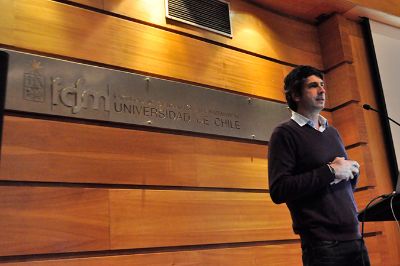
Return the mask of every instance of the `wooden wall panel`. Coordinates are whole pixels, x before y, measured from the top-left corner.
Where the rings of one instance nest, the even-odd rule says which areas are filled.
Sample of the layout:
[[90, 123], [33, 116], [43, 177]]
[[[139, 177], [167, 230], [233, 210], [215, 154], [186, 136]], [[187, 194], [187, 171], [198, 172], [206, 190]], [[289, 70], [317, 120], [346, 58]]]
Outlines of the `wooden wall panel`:
[[351, 52], [351, 47], [350, 43], [349, 36], [346, 30], [346, 24], [347, 22], [345, 18], [339, 15], [334, 15], [334, 16], [320, 24], [318, 28], [319, 32], [320, 39], [321, 45], [321, 49], [325, 71], [326, 70], [330, 69], [344, 62], [351, 63], [353, 60]]
[[158, 266], [172, 265], [179, 266], [184, 266], [189, 265], [193, 266], [216, 265], [236, 266], [251, 265], [272, 265], [276, 266], [297, 265], [301, 265], [301, 250], [299, 242], [292, 244], [288, 244], [261, 246], [214, 249], [167, 252], [127, 255], [82, 258], [62, 259], [58, 260], [54, 259], [50, 260], [38, 261], [7, 263], [7, 266], [51, 266], [55, 265], [66, 266], [85, 266], [89, 265], [104, 266], [114, 265], [123, 266], [141, 266], [145, 265]]
[[327, 119], [329, 124], [332, 125], [333, 123], [332, 112], [328, 111], [322, 111], [321, 114], [323, 116]]
[[262, 189], [267, 189], [267, 145], [255, 144], [238, 141], [221, 140], [127, 129], [26, 118], [10, 116], [6, 116], [4, 126], [0, 179], [4, 180], [37, 181], [92, 183], [151, 185], [219, 187]]
[[[368, 135], [368, 146], [370, 147], [373, 164], [376, 174], [376, 195], [380, 195], [390, 193], [393, 189], [393, 185], [389, 169], [388, 160], [384, 144], [384, 138], [380, 122], [380, 118], [378, 114], [364, 110], [364, 115], [366, 123], [366, 131]], [[354, 57], [356, 75], [360, 90], [361, 102], [376, 106], [376, 101], [374, 87], [372, 79], [372, 73], [369, 65], [367, 49], [363, 38], [361, 26], [353, 22], [350, 26], [349, 31], [352, 50]], [[382, 262], [380, 265], [388, 265], [393, 266], [398, 264], [400, 256], [400, 233], [396, 224], [392, 222], [383, 222], [383, 234], [387, 241], [387, 245], [381, 244]]]
[[157, 246], [172, 246], [214, 243], [241, 242], [298, 238], [292, 233], [290, 216], [286, 206], [273, 204], [268, 194], [264, 193], [203, 192], [193, 191], [122, 190], [111, 190], [110, 195], [111, 235], [111, 248], [116, 249], [135, 248]]
[[[104, 266], [108, 265], [131, 266], [139, 266], [146, 265], [159, 266], [170, 265], [183, 266], [189, 264], [195, 266], [212, 265], [231, 266], [254, 265], [272, 265], [276, 266], [295, 265], [301, 265], [301, 252], [300, 243], [294, 243], [292, 244], [286, 244], [262, 246], [244, 247], [229, 248], [202, 250], [181, 251], [149, 253], [145, 254], [121, 255], [82, 258], [60, 259], [53, 259], [33, 261], [12, 262], [5, 264], [8, 266], [51, 266], [55, 265], [64, 266], [84, 266], [89, 265]], [[365, 242], [368, 249], [371, 265], [381, 265], [382, 261], [382, 253], [378, 250], [384, 240], [384, 236], [380, 235], [375, 237], [369, 237], [365, 238]]]
[[70, 2], [75, 2], [79, 4], [85, 5], [96, 8], [100, 9], [104, 9], [104, 0], [74, 0]]
[[[317, 67], [322, 68], [322, 63], [317, 30], [313, 25], [308, 24], [297, 21], [293, 24], [293, 19], [278, 15], [242, 0], [230, 0], [230, 7], [232, 19], [233, 38], [229, 38], [215, 33], [171, 20], [166, 20], [165, 15], [165, 0], [138, 0], [134, 1], [126, 0], [112, 1], [104, 1], [104, 9], [113, 13], [156, 25], [167, 29], [181, 32], [218, 42], [222, 45], [227, 45], [236, 49], [241, 49], [245, 51], [295, 64], [309, 64]], [[99, 5], [86, 4], [90, 6], [99, 7]], [[73, 1], [78, 2], [82, 3], [82, 1]]]
[[334, 125], [338, 130], [344, 142], [345, 146], [355, 145], [356, 144], [367, 143], [368, 139], [362, 107], [356, 103], [352, 103], [340, 109], [336, 110], [332, 113]]
[[335, 108], [346, 103], [353, 101], [360, 101], [360, 97], [358, 87], [354, 66], [350, 64], [345, 63], [333, 69], [325, 74], [325, 81], [327, 85], [327, 108]]
[[355, 193], [355, 197], [359, 211], [365, 208], [366, 206], [370, 201], [371, 200], [377, 196], [378, 196], [378, 193], [376, 189], [371, 189], [371, 188], [369, 189], [358, 191]]
[[7, 4], [3, 1], [4, 2], [0, 2], [0, 6], [3, 13], [0, 17], [0, 43], [7, 43], [9, 40], [10, 36], [14, 35], [13, 34], [14, 16], [14, 10], [13, 6], [8, 3]]
[[8, 229], [0, 231], [0, 256], [98, 250], [191, 245], [263, 241], [279, 239], [298, 239], [292, 232], [289, 212], [285, 206], [273, 204], [267, 193], [156, 190], [83, 188], [33, 187], [2, 186], [0, 200], [1, 226]]
[[351, 159], [357, 161], [360, 165], [360, 175], [357, 187], [360, 188], [370, 186], [374, 186], [376, 185], [375, 178], [375, 172], [373, 166], [373, 162], [371, 156], [369, 147], [366, 145], [361, 145], [359, 146], [353, 147], [347, 150], [348, 155], [350, 160]]
[[283, 101], [282, 84], [284, 68], [280, 64], [234, 50], [222, 47], [206, 42], [138, 23], [51, 1], [35, 1], [20, 0], [2, 2], [0, 8], [9, 9], [14, 4], [14, 20], [7, 20], [0, 28], [11, 28], [13, 32], [3, 39], [3, 44], [36, 51], [112, 65], [133, 70], [196, 83], [272, 99]]
[[383, 256], [382, 252], [381, 247], [387, 243], [385, 237], [386, 236], [380, 235], [377, 236], [365, 238], [365, 242], [369, 255], [371, 265], [385, 265], [383, 264], [382, 263], [384, 254]]
[[[377, 191], [374, 189], [365, 189], [367, 190], [355, 191], [354, 195], [357, 205], [359, 212], [365, 209], [365, 208], [370, 201], [377, 196]], [[383, 229], [379, 226], [379, 222], [365, 222], [364, 227], [365, 227], [364, 232], [377, 232], [381, 233]], [[361, 222], [360, 224], [360, 232], [361, 230]]]
[[58, 252], [69, 252], [85, 250], [101, 250], [109, 248], [109, 218], [108, 191], [101, 189], [86, 189], [30, 187], [0, 186], [0, 225], [2, 229], [0, 233], [0, 256], [5, 256], [21, 254], [49, 253]]

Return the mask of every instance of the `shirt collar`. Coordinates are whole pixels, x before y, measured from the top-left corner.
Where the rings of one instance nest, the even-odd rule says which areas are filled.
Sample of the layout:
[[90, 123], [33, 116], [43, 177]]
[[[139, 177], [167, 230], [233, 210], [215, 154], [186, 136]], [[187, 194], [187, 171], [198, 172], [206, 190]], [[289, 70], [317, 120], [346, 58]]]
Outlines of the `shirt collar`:
[[[302, 127], [306, 125], [308, 125], [312, 127], [313, 128], [315, 128], [314, 125], [313, 121], [302, 115], [294, 111], [292, 111], [292, 114], [291, 119], [295, 121], [298, 125]], [[323, 132], [328, 126], [328, 122], [326, 118], [325, 118], [321, 115], [319, 115], [318, 119], [320, 126], [318, 130], [321, 132]]]

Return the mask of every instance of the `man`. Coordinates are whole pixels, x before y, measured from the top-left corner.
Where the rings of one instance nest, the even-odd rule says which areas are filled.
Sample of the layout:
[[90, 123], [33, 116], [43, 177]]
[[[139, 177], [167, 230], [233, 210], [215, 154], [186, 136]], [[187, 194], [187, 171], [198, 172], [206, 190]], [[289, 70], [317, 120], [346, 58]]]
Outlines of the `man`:
[[269, 148], [269, 185], [271, 198], [277, 204], [286, 203], [290, 211], [293, 222], [293, 231], [301, 236], [303, 264], [307, 266], [314, 265], [336, 265], [345, 266], [370, 265], [367, 251], [360, 235], [357, 217], [357, 211], [353, 195], [359, 174], [359, 164], [355, 161], [347, 159], [347, 155], [342, 141], [336, 129], [328, 125], [327, 120], [319, 114], [325, 105], [326, 95], [323, 79], [323, 74], [318, 70], [309, 66], [299, 66], [291, 71], [284, 80], [285, 97], [293, 115], [290, 120], [282, 123], [275, 129], [270, 139]]

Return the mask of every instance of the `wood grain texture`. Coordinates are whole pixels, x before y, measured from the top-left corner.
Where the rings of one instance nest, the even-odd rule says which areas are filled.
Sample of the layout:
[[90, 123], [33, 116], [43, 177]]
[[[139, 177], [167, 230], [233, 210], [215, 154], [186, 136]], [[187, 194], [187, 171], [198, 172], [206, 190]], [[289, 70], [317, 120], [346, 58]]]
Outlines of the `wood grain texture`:
[[[276, 266], [297, 265], [301, 265], [301, 248], [298, 242], [293, 244], [288, 244], [261, 246], [213, 249], [186, 251], [165, 252], [141, 254], [78, 258], [64, 259], [53, 259], [37, 261], [29, 261], [10, 263], [5, 264], [8, 266], [84, 266], [90, 265], [103, 266], [113, 265], [126, 266], [140, 266], [144, 265], [161, 266], [168, 265], [185, 266], [190, 265], [197, 266], [210, 265], [231, 266], [254, 265], [272, 265]], [[371, 265], [382, 265], [383, 255], [380, 251], [380, 247], [386, 240], [384, 235], [366, 238], [365, 241], [369, 254]]]
[[369, 189], [358, 191], [354, 193], [357, 204], [358, 209], [360, 210], [364, 209], [369, 202], [374, 198], [379, 195], [377, 190], [374, 188], [369, 188]]
[[280, 64], [234, 50], [146, 25], [51, 1], [27, 0], [1, 2], [1, 7], [12, 11], [13, 19], [6, 19], [1, 29], [11, 29], [12, 34], [7, 34], [3, 40], [3, 44], [30, 50], [107, 64], [164, 77], [181, 80], [214, 87], [253, 95], [276, 100], [283, 101], [282, 84], [284, 67]]
[[12, 263], [8, 263], [7, 266], [54, 266], [85, 266], [89, 265], [104, 266], [114, 265], [123, 266], [142, 266], [146, 265], [157, 266], [173, 265], [178, 266], [195, 266], [214, 265], [225, 266], [262, 265], [274, 265], [278, 266], [297, 265], [301, 265], [301, 250], [299, 242], [294, 244], [289, 244], [262, 246], [244, 247], [213, 249], [186, 251], [166, 252], [129, 255], [112, 256], [64, 259], [56, 259], [40, 261], [33, 261]]
[[238, 0], [234, 0], [230, 1], [231, 20], [234, 37], [230, 38], [182, 23], [176, 22], [172, 20], [166, 20], [165, 15], [165, 11], [164, 0], [138, 0], [134, 1], [124, 0], [116, 1], [105, 1], [105, 10], [139, 20], [148, 23], [150, 23], [170, 29], [215, 41], [219, 43], [250, 52], [295, 64], [309, 64], [321, 68], [322, 62], [317, 32], [314, 26], [279, 15], [251, 4], [246, 1]]
[[0, 256], [5, 256], [23, 254], [30, 254], [79, 251], [84, 250], [100, 250], [109, 248], [109, 225], [108, 194], [106, 190], [98, 189], [83, 189], [32, 187], [8, 187], [0, 186], [0, 226], [4, 229], [0, 231]]
[[6, 180], [92, 183], [183, 186], [267, 189], [267, 146], [236, 141], [222, 140], [117, 128], [18, 117], [5, 116], [0, 179]]
[[344, 62], [351, 63], [353, 59], [349, 36], [346, 30], [346, 25], [347, 21], [343, 16], [336, 14], [331, 17], [322, 23], [318, 27], [322, 54], [324, 67], [325, 70], [331, 69], [339, 64]]
[[298, 239], [292, 232], [290, 216], [286, 206], [273, 204], [268, 193], [221, 192], [162, 190], [115, 189], [44, 187], [2, 186], [0, 200], [1, 226], [8, 229], [0, 231], [0, 256], [82, 251], [125, 249], [225, 243], [249, 242], [282, 239]]
[[400, 17], [400, 3], [396, 0], [375, 1], [373, 0], [348, 0], [350, 1], [346, 1], [360, 6], [372, 9], [374, 9], [390, 14]]
[[358, 87], [354, 66], [351, 64], [345, 63], [334, 68], [325, 74], [325, 80], [327, 87], [327, 108], [334, 108], [349, 102], [352, 101], [360, 101], [360, 97]]
[[349, 159], [357, 161], [360, 165], [360, 175], [359, 180], [356, 188], [360, 188], [368, 186], [374, 186], [376, 185], [376, 181], [375, 179], [376, 177], [373, 165], [373, 163], [369, 147], [366, 144], [358, 146], [348, 149], [347, 151], [349, 158]]
[[138, 248], [156, 246], [171, 246], [236, 242], [241, 242], [299, 238], [292, 233], [290, 216], [286, 206], [273, 204], [268, 194], [264, 193], [205, 192], [191, 191], [127, 190], [111, 190], [110, 197], [111, 249]]
[[368, 143], [368, 138], [366, 130], [363, 109], [359, 104], [355, 103], [351, 103], [343, 107], [332, 112], [334, 126], [338, 129], [340, 134], [346, 147], [347, 146], [364, 143]]
[[269, 9], [275, 10], [282, 14], [286, 14], [300, 18], [314, 24], [318, 23], [319, 17], [325, 15], [332, 14], [336, 13], [341, 14], [345, 13], [356, 6], [352, 1], [340, 0], [287, 0], [283, 1], [267, 0], [249, 0], [262, 5]]
[[69, 2], [74, 2], [80, 4], [93, 7], [100, 9], [104, 9], [104, 1], [108, 1], [106, 0], [74, 0]]
[[[378, 196], [377, 191], [376, 189], [371, 188], [364, 190], [354, 192], [354, 196], [358, 210], [359, 212], [365, 209], [365, 208], [369, 202], [377, 196]], [[380, 226], [380, 222], [367, 222], [364, 224], [364, 228], [365, 226], [364, 232], [377, 232], [382, 233], [383, 228], [381, 227]], [[361, 231], [361, 227], [362, 227], [360, 222], [360, 233]]]

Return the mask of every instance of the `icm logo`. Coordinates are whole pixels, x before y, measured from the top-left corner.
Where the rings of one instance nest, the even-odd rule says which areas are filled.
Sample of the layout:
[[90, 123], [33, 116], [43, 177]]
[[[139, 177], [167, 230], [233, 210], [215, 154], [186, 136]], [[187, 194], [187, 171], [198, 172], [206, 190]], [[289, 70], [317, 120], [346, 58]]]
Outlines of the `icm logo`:
[[30, 67], [30, 71], [24, 73], [23, 82], [23, 97], [25, 100], [39, 102], [45, 102], [45, 79], [42, 74], [43, 68], [40, 61], [32, 60]]
[[60, 103], [72, 109], [72, 113], [75, 114], [79, 112], [82, 108], [86, 109], [90, 107], [95, 110], [98, 110], [100, 105], [101, 99], [104, 104], [104, 111], [110, 111], [110, 101], [109, 92], [108, 88], [102, 90], [98, 90], [91, 88], [85, 88], [85, 80], [81, 78], [75, 82], [75, 86], [65, 87], [63, 86], [61, 78], [57, 77], [57, 78], [52, 79], [52, 104], [57, 105]]

